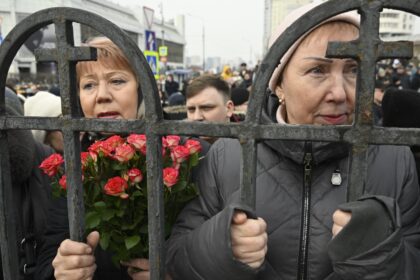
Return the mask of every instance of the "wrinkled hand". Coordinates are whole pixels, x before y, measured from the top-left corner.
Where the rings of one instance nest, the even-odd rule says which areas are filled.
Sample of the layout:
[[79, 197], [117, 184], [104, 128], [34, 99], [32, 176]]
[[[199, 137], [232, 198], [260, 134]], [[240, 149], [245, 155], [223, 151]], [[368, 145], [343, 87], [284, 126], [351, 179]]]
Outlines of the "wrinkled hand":
[[333, 238], [348, 224], [351, 218], [351, 213], [349, 212], [345, 212], [340, 210], [336, 210], [333, 215], [333, 221], [334, 223], [332, 229]]
[[246, 213], [237, 211], [233, 214], [231, 229], [231, 238], [233, 254], [236, 259], [248, 265], [253, 268], [257, 268], [261, 266], [264, 261], [267, 250], [267, 242], [266, 223], [262, 218], [254, 219], [248, 219]]
[[[129, 276], [134, 280], [150, 280], [149, 263], [148, 259], [134, 259], [128, 262], [124, 262], [120, 263], [128, 267], [127, 273], [128, 271]], [[165, 279], [166, 280], [172, 280], [170, 276], [166, 274]]]
[[77, 242], [67, 239], [62, 242], [52, 263], [54, 270], [54, 275], [57, 280], [63, 279], [70, 280], [89, 280], [93, 278], [96, 269], [95, 258], [93, 253], [99, 241], [99, 233], [95, 231], [87, 235], [87, 243]]

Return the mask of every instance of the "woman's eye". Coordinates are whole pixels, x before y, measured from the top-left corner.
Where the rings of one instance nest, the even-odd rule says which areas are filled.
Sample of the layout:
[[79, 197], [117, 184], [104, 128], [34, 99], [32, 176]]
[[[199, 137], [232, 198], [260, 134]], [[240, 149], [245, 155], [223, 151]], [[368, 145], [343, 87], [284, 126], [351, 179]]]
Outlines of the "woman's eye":
[[94, 84], [92, 83], [87, 83], [83, 85], [82, 88], [84, 90], [91, 90], [94, 86]]
[[308, 73], [313, 74], [319, 75], [320, 74], [324, 73], [323, 69], [321, 68], [323, 67], [317, 66], [315, 67], [314, 67], [310, 69], [309, 69]]
[[358, 72], [358, 65], [349, 65], [347, 69], [346, 68], [346, 72], [352, 75], [356, 76]]
[[126, 83], [126, 81], [122, 79], [115, 79], [111, 81], [112, 84], [117, 85], [121, 85]]

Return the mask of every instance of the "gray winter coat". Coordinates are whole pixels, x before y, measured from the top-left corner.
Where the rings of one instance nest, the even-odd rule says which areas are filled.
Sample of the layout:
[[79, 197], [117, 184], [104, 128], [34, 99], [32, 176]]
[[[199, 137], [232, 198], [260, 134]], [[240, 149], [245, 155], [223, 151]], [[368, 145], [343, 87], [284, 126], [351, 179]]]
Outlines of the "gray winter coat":
[[[190, 280], [197, 279], [222, 280], [270, 279], [351, 280], [359, 279], [408, 280], [420, 279], [420, 192], [413, 157], [409, 148], [394, 146], [372, 146], [369, 151], [368, 162], [368, 177], [365, 188], [366, 195], [356, 202], [345, 203], [348, 180], [348, 147], [341, 143], [306, 143], [295, 141], [264, 141], [258, 145], [256, 214], [267, 222], [268, 250], [264, 263], [257, 271], [236, 260], [233, 255], [230, 240], [230, 226], [233, 213], [239, 202], [239, 188], [241, 147], [236, 139], [221, 139], [213, 145], [201, 166], [198, 181], [200, 196], [189, 204], [181, 214], [168, 242], [167, 262], [169, 271], [174, 279]], [[352, 212], [352, 220], [332, 241], [332, 214], [338, 209]], [[341, 184], [333, 185], [331, 181], [334, 172], [342, 177]], [[269, 113], [262, 114], [266, 121], [272, 121], [268, 115], [273, 116], [276, 108], [268, 106]], [[307, 172], [305, 177], [305, 154], [311, 154], [311, 161], [306, 163]]]
[[[258, 148], [257, 181], [257, 201], [256, 214], [267, 222], [268, 248], [265, 264], [257, 271], [234, 259], [230, 242], [230, 223], [234, 208], [239, 200], [239, 170], [240, 146], [236, 139], [222, 139], [213, 145], [200, 172], [199, 184], [201, 195], [186, 208], [180, 217], [169, 242], [168, 261], [171, 273], [175, 279], [299, 279], [298, 274], [305, 279], [420, 279], [420, 213], [419, 188], [412, 155], [408, 147], [378, 146], [370, 148], [366, 192], [371, 195], [361, 202], [346, 204], [340, 208], [353, 212], [352, 220], [332, 242], [332, 214], [345, 200], [348, 177], [348, 149], [341, 144], [328, 144], [314, 143], [312, 149], [311, 179], [308, 185], [304, 186], [304, 143], [272, 141], [260, 144]], [[331, 176], [338, 169], [343, 181], [338, 187], [331, 184]], [[305, 199], [310, 202], [307, 210], [302, 206]], [[305, 211], [309, 218], [307, 226], [303, 221]]]

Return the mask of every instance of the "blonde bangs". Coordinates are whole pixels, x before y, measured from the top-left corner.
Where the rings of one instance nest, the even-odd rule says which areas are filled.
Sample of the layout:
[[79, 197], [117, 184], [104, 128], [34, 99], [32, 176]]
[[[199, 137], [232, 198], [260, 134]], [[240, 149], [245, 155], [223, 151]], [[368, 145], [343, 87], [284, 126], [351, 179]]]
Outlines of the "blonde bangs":
[[137, 79], [135, 72], [125, 56], [122, 52], [112, 41], [107, 38], [94, 38], [93, 40], [89, 41], [86, 45], [97, 49], [97, 61], [84, 61], [78, 62], [76, 66], [77, 80], [78, 85], [81, 77], [87, 73], [94, 73], [99, 65], [108, 69], [125, 70], [125, 71], [129, 70]]
[[328, 41], [333, 41], [334, 36], [338, 34], [344, 34], [349, 33], [353, 35], [357, 39], [359, 32], [359, 28], [354, 25], [344, 21], [334, 21], [323, 24], [314, 30], [303, 40], [301, 44], [306, 46], [310, 45], [315, 41], [323, 41], [325, 38]]

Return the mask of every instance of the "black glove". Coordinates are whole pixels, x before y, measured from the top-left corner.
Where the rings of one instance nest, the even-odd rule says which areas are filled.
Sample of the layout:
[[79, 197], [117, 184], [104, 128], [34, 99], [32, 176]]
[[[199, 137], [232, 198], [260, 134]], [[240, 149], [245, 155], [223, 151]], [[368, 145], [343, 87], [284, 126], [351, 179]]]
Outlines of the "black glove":
[[331, 259], [336, 262], [346, 260], [353, 256], [356, 256], [373, 248], [384, 240], [394, 232], [395, 228], [393, 220], [382, 201], [373, 197], [369, 197], [367, 198], [361, 198], [360, 200], [339, 205], [340, 210], [353, 213], [351, 219], [347, 225], [330, 242], [328, 246], [328, 252]]

